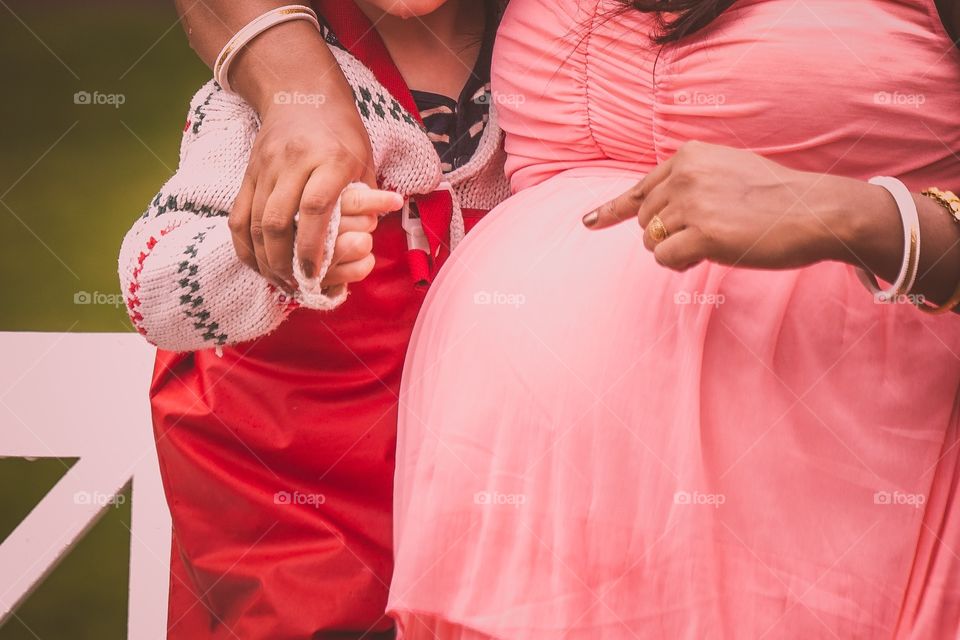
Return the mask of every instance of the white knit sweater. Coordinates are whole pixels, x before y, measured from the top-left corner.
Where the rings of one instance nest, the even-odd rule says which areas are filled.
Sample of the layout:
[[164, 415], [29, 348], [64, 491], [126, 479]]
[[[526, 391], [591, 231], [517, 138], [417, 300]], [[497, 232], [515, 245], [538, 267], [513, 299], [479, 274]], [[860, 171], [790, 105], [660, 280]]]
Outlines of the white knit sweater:
[[[328, 268], [339, 225], [339, 206], [335, 209], [326, 243], [325, 259], [315, 279], [308, 281], [295, 269], [302, 294], [293, 302], [236, 257], [227, 218], [240, 187], [260, 121], [253, 108], [240, 98], [227, 93], [211, 80], [193, 98], [180, 149], [179, 168], [124, 237], [119, 258], [119, 277], [132, 323], [148, 341], [166, 350], [189, 351], [240, 343], [273, 332], [297, 305], [320, 310], [332, 310], [346, 299], [345, 289], [330, 297], [318, 286]], [[358, 60], [335, 46], [330, 46], [356, 96], [358, 108], [371, 141], [373, 158], [382, 187], [408, 196], [427, 194], [449, 184], [455, 205], [449, 240], [452, 249], [464, 235], [461, 208], [490, 209], [509, 195], [509, 188], [503, 170], [502, 136], [493, 107], [475, 156], [465, 165], [443, 176], [440, 159], [425, 131]]]

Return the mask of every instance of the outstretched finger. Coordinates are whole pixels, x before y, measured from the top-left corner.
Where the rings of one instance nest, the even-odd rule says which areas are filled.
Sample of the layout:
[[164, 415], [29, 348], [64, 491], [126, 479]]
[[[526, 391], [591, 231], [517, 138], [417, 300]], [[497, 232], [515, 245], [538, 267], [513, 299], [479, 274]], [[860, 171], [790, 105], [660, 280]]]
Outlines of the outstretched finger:
[[351, 216], [364, 216], [385, 214], [402, 209], [404, 202], [403, 196], [395, 192], [377, 189], [347, 188], [341, 196], [341, 213], [344, 217]]
[[641, 206], [644, 200], [656, 186], [666, 179], [669, 174], [672, 164], [672, 158], [653, 169], [647, 176], [633, 187], [613, 200], [607, 202], [583, 217], [583, 224], [589, 228], [594, 230], [606, 228], [637, 216]]

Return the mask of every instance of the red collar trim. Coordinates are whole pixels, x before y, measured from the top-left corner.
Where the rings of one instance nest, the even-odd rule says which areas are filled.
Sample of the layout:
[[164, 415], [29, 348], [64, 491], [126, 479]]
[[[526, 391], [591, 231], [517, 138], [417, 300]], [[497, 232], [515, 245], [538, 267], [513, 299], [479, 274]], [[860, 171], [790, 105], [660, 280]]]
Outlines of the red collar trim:
[[378, 33], [369, 19], [352, 0], [313, 0], [313, 5], [326, 20], [339, 41], [346, 47], [349, 52], [372, 71], [377, 79], [410, 114], [422, 124], [418, 108], [408, 87]]

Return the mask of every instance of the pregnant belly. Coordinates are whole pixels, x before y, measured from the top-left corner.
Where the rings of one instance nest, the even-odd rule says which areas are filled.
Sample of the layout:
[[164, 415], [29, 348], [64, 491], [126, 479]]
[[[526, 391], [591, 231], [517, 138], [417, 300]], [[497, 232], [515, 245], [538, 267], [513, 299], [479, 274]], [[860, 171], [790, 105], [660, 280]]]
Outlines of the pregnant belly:
[[[444, 600], [481, 620], [498, 619], [501, 637], [549, 637], [557, 629], [582, 624], [585, 639], [602, 626], [635, 620], [634, 632], [673, 629], [663, 637], [705, 637], [733, 619], [742, 638], [782, 623], [819, 633], [822, 618], [844, 638], [891, 633], [923, 532], [921, 511], [911, 508], [878, 510], [875, 493], [924, 496], [955, 472], [955, 456], [945, 457], [958, 421], [951, 413], [960, 383], [960, 331], [953, 319], [931, 319], [905, 306], [876, 306], [846, 265], [824, 264], [789, 272], [758, 272], [704, 264], [679, 275], [660, 267], [642, 245], [641, 230], [632, 220], [602, 232], [583, 229], [580, 216], [633, 185], [638, 176], [562, 175], [518, 194], [488, 216], [458, 249], [429, 294], [417, 325], [404, 372], [396, 493], [396, 609], [442, 610]], [[782, 616], [783, 584], [817, 585], [806, 606]], [[594, 594], [610, 591], [611, 608], [592, 612], [588, 624], [570, 613], [590, 609]], [[504, 575], [528, 576], [489, 595], [484, 588]], [[534, 603], [511, 618], [497, 615], [519, 601]], [[414, 587], [427, 572], [430, 593]], [[440, 563], [432, 550], [452, 549]]]

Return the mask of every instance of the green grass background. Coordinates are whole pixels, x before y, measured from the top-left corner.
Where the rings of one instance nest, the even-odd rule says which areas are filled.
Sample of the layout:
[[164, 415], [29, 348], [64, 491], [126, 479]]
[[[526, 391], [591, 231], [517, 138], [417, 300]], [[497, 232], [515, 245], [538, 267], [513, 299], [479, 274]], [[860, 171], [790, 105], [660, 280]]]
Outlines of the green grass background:
[[[60, 2], [0, 0], [0, 263], [0, 331], [130, 331], [123, 308], [107, 304], [78, 305], [73, 302], [77, 292], [117, 294], [116, 258], [122, 235], [176, 165], [179, 140], [190, 96], [210, 74], [189, 48], [170, 1]], [[0, 629], [0, 640], [109, 640], [126, 637], [126, 600], [130, 513], [129, 491], [126, 502], [108, 513], [16, 613], [16, 617]], [[6, 537], [75, 461], [0, 459], [0, 541]], [[75, 91], [124, 94], [122, 107], [74, 104]]]

